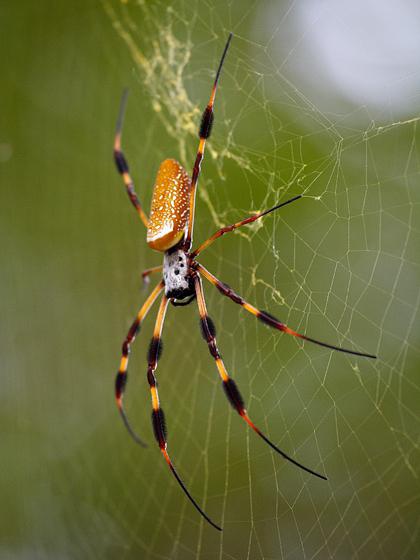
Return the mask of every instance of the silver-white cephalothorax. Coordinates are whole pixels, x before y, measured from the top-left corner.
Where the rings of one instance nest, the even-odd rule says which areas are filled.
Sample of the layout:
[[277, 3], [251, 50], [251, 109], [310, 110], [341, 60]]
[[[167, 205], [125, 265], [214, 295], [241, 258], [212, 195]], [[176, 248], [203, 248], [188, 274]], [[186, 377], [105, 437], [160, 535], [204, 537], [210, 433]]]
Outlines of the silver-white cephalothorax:
[[187, 258], [185, 251], [179, 249], [164, 254], [163, 271], [163, 277], [165, 284], [165, 295], [169, 298], [174, 298], [177, 300], [182, 300], [190, 296], [194, 293], [191, 281], [190, 273]]

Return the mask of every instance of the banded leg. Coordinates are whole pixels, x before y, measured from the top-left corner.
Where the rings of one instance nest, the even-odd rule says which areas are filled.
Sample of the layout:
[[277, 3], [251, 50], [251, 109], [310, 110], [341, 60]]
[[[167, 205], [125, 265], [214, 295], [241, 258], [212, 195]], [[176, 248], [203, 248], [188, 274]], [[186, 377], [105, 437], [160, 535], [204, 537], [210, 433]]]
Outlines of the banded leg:
[[137, 211], [140, 218], [146, 227], [148, 227], [148, 218], [142, 208], [134, 188], [134, 184], [129, 171], [128, 163], [121, 149], [121, 138], [124, 115], [127, 101], [128, 91], [129, 90], [125, 89], [122, 96], [119, 113], [117, 121], [114, 143], [114, 160], [118, 171], [122, 177], [130, 200]]
[[162, 271], [163, 267], [162, 265], [154, 267], [153, 267], [146, 269], [142, 272], [142, 275], [143, 285], [147, 286], [150, 282], [149, 276], [154, 273]]
[[195, 286], [199, 311], [202, 334], [208, 345], [210, 353], [215, 360], [218, 371], [222, 381], [224, 390], [229, 401], [233, 407], [249, 426], [255, 432], [274, 450], [291, 463], [309, 473], [321, 479], [328, 480], [325, 476], [318, 473], [298, 462], [284, 452], [271, 442], [251, 420], [248, 415], [243, 399], [238, 389], [236, 384], [228, 374], [217, 347], [215, 327], [208, 315], [200, 276], [197, 272], [195, 279]]
[[199, 133], [199, 145], [193, 170], [191, 182], [189, 218], [187, 232], [184, 247], [187, 252], [191, 246], [194, 220], [196, 189], [201, 168], [201, 164], [204, 154], [206, 140], [210, 137], [214, 118], [213, 108], [218, 84], [222, 67], [232, 38], [232, 33], [230, 33], [223, 52], [216, 74], [209, 101], [203, 113]]
[[143, 304], [129, 330], [122, 346], [122, 355], [120, 365], [115, 382], [115, 395], [117, 406], [123, 421], [128, 431], [135, 441], [144, 447], [147, 446], [134, 431], [129, 422], [123, 406], [123, 397], [127, 381], [127, 374], [129, 355], [131, 349], [131, 345], [140, 329], [141, 323], [149, 311], [154, 302], [163, 289], [164, 285], [162, 280], [154, 289]]
[[176, 470], [171, 460], [167, 451], [166, 426], [164, 414], [160, 404], [157, 386], [157, 381], [154, 373], [157, 367], [158, 360], [161, 354], [162, 349], [161, 338], [162, 329], [169, 300], [164, 294], [161, 302], [156, 321], [152, 339], [149, 347], [148, 356], [148, 360], [147, 379], [150, 387], [152, 402], [152, 421], [154, 434], [159, 446], [161, 452], [169, 468], [180, 486], [186, 495], [197, 510], [207, 521], [207, 522], [220, 531], [222, 530], [219, 526], [214, 523], [204, 512], [191, 495]]
[[356, 351], [340, 347], [326, 343], [297, 332], [293, 330], [267, 312], [258, 309], [246, 301], [232, 290], [229, 286], [218, 279], [200, 264], [194, 263], [194, 267], [203, 274], [204, 277], [218, 289], [221, 293], [229, 298], [236, 303], [240, 305], [247, 311], [269, 326], [293, 336], [313, 343], [326, 348], [358, 356], [376, 359], [376, 355]]
[[301, 195], [298, 195], [285, 202], [279, 204], [269, 209], [264, 211], [248, 217], [240, 221], [230, 225], [222, 228], [217, 231], [210, 237], [205, 241], [195, 250], [191, 254], [191, 258], [194, 258], [204, 250], [210, 246], [215, 240], [222, 236], [226, 233], [231, 232], [240, 227], [247, 224], [251, 223], [264, 216], [280, 208], [301, 198]]

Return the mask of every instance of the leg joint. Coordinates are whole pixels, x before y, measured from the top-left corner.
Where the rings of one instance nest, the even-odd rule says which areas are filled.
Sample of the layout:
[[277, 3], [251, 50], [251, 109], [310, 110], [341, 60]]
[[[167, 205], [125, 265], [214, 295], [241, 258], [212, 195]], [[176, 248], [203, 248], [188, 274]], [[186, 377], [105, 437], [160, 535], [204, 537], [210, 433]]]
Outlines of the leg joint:
[[230, 286], [222, 282], [219, 282], [216, 286], [221, 293], [225, 295], [231, 299], [236, 303], [242, 305], [244, 302], [243, 298], [234, 292], [230, 287]]
[[235, 382], [230, 378], [226, 379], [228, 380], [223, 381], [223, 387], [225, 391], [227, 397], [232, 406], [240, 413], [244, 412], [245, 407], [243, 399]]
[[214, 359], [220, 359], [221, 357], [216, 344], [215, 340], [214, 339], [209, 342], [208, 341], [208, 345], [210, 353]]
[[259, 310], [258, 315], [258, 319], [262, 320], [261, 321], [269, 326], [276, 327], [278, 328], [284, 325], [277, 319], [273, 316], [267, 312], [262, 310]]
[[122, 353], [123, 357], [127, 357], [129, 355], [130, 351], [130, 342], [129, 340], [125, 340], [122, 346]]
[[125, 173], [129, 171], [129, 168], [128, 163], [124, 156], [122, 152], [118, 150], [114, 150], [114, 160], [119, 173], [121, 174]]
[[200, 322], [201, 332], [204, 339], [208, 342], [209, 342], [215, 338], [216, 334], [216, 329], [214, 324], [212, 320], [209, 316], [205, 316], [200, 318]]
[[123, 372], [118, 372], [115, 381], [115, 392], [116, 398], [120, 398], [121, 396], [124, 392], [127, 381], [127, 372], [121, 373]]
[[147, 373], [147, 379], [150, 387], [156, 387], [156, 385], [157, 385], [155, 376], [153, 372], [150, 368], [148, 368]]
[[199, 137], [202, 139], [207, 139], [210, 137], [212, 129], [214, 118], [213, 108], [208, 106], [207, 106], [204, 111], [202, 116], [199, 133]]
[[165, 448], [166, 442], [166, 438], [167, 434], [165, 418], [163, 410], [160, 408], [152, 411], [152, 421], [154, 433], [156, 439], [158, 443], [160, 448]]
[[162, 353], [163, 346], [162, 341], [160, 337], [153, 337], [151, 340], [148, 351], [148, 353], [147, 357], [149, 365], [156, 365], [156, 364], [160, 357]]

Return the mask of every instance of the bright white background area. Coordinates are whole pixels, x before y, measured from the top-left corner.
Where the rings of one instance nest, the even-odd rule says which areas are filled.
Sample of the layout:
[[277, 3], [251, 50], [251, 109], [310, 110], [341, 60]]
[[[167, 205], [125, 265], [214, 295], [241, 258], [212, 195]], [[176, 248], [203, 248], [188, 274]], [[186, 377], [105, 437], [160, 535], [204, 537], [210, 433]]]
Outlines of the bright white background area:
[[420, 101], [420, 3], [416, 0], [367, 0], [339, 1], [303, 0], [292, 4], [286, 12], [283, 3], [260, 4], [260, 18], [256, 25], [258, 40], [266, 44], [273, 58], [280, 62], [280, 71], [290, 78], [301, 91], [310, 92], [310, 99], [320, 111], [346, 113], [364, 106], [368, 114], [376, 119], [405, 118], [418, 108]]

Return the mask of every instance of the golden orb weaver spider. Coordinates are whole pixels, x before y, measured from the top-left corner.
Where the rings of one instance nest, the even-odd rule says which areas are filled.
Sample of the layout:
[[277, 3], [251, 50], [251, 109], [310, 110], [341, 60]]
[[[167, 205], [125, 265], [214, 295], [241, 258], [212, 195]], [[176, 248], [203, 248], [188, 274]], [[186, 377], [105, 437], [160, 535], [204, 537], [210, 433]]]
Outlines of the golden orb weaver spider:
[[152, 402], [152, 423], [155, 437], [166, 462], [183, 491], [200, 514], [216, 529], [221, 530], [201, 508], [191, 495], [176, 470], [167, 452], [166, 428], [164, 415], [159, 400], [155, 372], [162, 348], [161, 334], [168, 303], [175, 305], [186, 305], [197, 298], [202, 334], [214, 359], [227, 397], [230, 403], [251, 429], [257, 433], [272, 449], [294, 465], [319, 478], [327, 480], [325, 476], [299, 463], [272, 443], [251, 420], [236, 384], [229, 375], [217, 347], [215, 327], [207, 312], [201, 279], [202, 275], [224, 295], [269, 326], [293, 336], [333, 350], [370, 358], [377, 356], [334, 346], [296, 332], [268, 313], [258, 309], [246, 301], [226, 284], [222, 282], [196, 261], [196, 257], [222, 235], [254, 221], [278, 209], [299, 199], [301, 195], [218, 230], [196, 249], [191, 252], [196, 190], [206, 143], [212, 131], [214, 102], [222, 67], [232, 38], [230, 33], [217, 70], [209, 101], [203, 113], [199, 133], [199, 144], [191, 180], [183, 167], [173, 159], [164, 160], [159, 167], [152, 197], [150, 219], [146, 216], [137, 197], [127, 162], [121, 150], [121, 133], [127, 98], [127, 89], [123, 94], [118, 117], [114, 145], [114, 157], [117, 169], [122, 176], [129, 197], [147, 229], [147, 243], [151, 248], [164, 253], [163, 265], [145, 270], [142, 278], [146, 280], [153, 272], [163, 272], [163, 277], [143, 304], [129, 330], [122, 346], [122, 356], [115, 383], [115, 395], [118, 408], [125, 425], [134, 440], [142, 446], [147, 446], [133, 430], [127, 418], [123, 404], [123, 397], [127, 379], [128, 359], [131, 347], [143, 320], [159, 295], [164, 289], [148, 353], [147, 379], [150, 387]]

